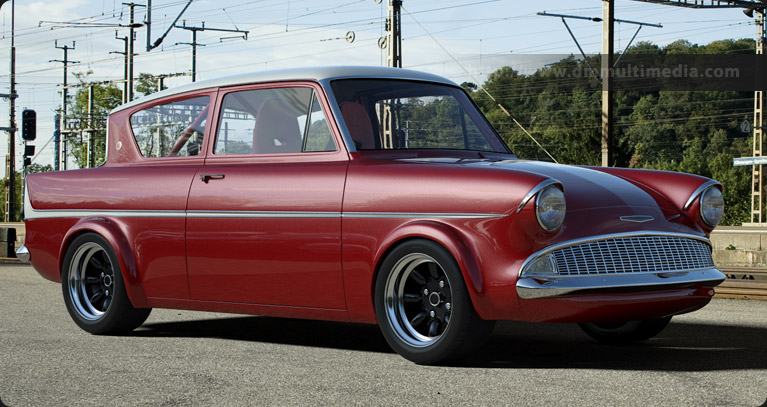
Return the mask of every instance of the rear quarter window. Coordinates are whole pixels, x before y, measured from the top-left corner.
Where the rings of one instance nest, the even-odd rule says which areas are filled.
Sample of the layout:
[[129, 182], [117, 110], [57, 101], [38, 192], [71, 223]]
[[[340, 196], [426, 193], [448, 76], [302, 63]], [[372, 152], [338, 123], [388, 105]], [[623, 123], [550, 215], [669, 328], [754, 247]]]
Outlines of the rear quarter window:
[[157, 105], [138, 111], [131, 115], [130, 120], [131, 129], [140, 152], [145, 157], [194, 156], [200, 154], [206, 125], [210, 99], [207, 95]]

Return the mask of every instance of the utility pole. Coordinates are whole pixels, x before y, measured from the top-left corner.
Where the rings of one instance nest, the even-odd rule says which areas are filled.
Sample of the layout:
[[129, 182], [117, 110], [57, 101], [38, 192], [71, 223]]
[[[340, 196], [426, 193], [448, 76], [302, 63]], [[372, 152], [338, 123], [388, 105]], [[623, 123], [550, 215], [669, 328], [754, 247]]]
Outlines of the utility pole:
[[614, 125], [613, 121], [614, 99], [612, 90], [613, 88], [613, 77], [611, 69], [613, 67], [614, 49], [614, 0], [602, 0], [603, 15], [602, 20], [603, 27], [602, 40], [601, 72], [602, 82], [602, 130], [601, 145], [602, 167], [614, 166], [614, 144], [613, 135]]
[[[402, 0], [389, 0], [388, 7], [388, 16], [386, 22], [386, 37], [380, 40], [378, 45], [387, 49], [387, 66], [398, 68], [402, 68], [401, 39], [401, 12]], [[393, 101], [385, 106], [381, 113], [381, 123], [383, 123], [383, 148], [394, 148], [395, 141], [399, 141], [399, 137], [394, 137], [394, 129], [398, 129], [399, 117], [399, 101]]]
[[68, 68], [69, 64], [79, 63], [79, 61], [70, 61], [68, 58], [68, 50], [75, 50], [75, 41], [72, 42], [72, 48], [66, 45], [62, 46], [58, 46], [57, 41], [55, 41], [55, 48], [63, 50], [63, 60], [51, 60], [48, 62], [59, 62], [63, 63], [62, 101], [61, 108], [61, 123], [60, 128], [65, 137], [61, 137], [59, 141], [59, 150], [60, 156], [57, 155], [56, 159], [55, 170], [67, 170], [67, 152], [66, 127], [67, 111], [68, 89], [67, 83], [68, 77]]
[[197, 68], [196, 47], [198, 46], [205, 46], [205, 44], [201, 44], [197, 42], [197, 31], [208, 31], [231, 32], [244, 33], [244, 38], [246, 41], [249, 31], [245, 31], [237, 29], [227, 29], [211, 28], [205, 27], [204, 21], [200, 27], [185, 26], [185, 20], [181, 26], [174, 25], [174, 27], [187, 30], [191, 32], [191, 43], [176, 43], [176, 45], [191, 45], [191, 76], [192, 82], [196, 81]]
[[388, 17], [386, 23], [387, 35], [386, 39], [387, 51], [387, 66], [391, 67], [402, 68], [401, 39], [401, 12], [402, 0], [389, 0], [388, 11]]
[[144, 25], [135, 23], [135, 6], [144, 7], [144, 5], [140, 5], [130, 2], [132, 3], [121, 3], [129, 7], [129, 23], [127, 27], [129, 28], [129, 36], [121, 38], [115, 34], [115, 38], [125, 41], [124, 52], [112, 52], [110, 53], [125, 54], [125, 65], [124, 72], [125, 82], [123, 94], [123, 104], [132, 101], [134, 96], [134, 64], [133, 62], [135, 54], [134, 48], [135, 40], [135, 29], [143, 26]]
[[129, 58], [129, 41], [127, 36], [123, 37], [119, 37], [117, 30], [115, 33], [115, 39], [121, 40], [125, 43], [123, 45], [124, 52], [115, 51], [111, 51], [110, 54], [115, 54], [124, 55], [124, 67], [123, 82], [122, 103], [125, 104], [130, 100], [128, 98], [130, 85], [129, 76], [129, 70], [128, 68], [130, 63]]
[[60, 158], [61, 134], [61, 127], [63, 122], [61, 113], [60, 111], [55, 114], [54, 123], [54, 132], [53, 136], [54, 140], [54, 170], [59, 171]]
[[88, 84], [88, 124], [87, 129], [88, 137], [87, 144], [88, 150], [87, 163], [87, 167], [91, 168], [95, 166], [95, 133], [94, 116], [93, 112], [94, 108], [94, 84]]
[[128, 63], [127, 64], [127, 81], [128, 79], [126, 102], [132, 101], [134, 92], [133, 89], [134, 67], [133, 61], [134, 53], [135, 32], [136, 24], [135, 26], [134, 15], [135, 3], [122, 3], [130, 7], [129, 17], [129, 27], [128, 46], [126, 51]]
[[[15, 110], [15, 100], [17, 96], [15, 86], [15, 2], [11, 0], [11, 38], [10, 61], [10, 75], [9, 94], [0, 96], [9, 98], [9, 127], [1, 129], [8, 132], [8, 154], [6, 158], [6, 176], [8, 180], [5, 193], [5, 205], [4, 222], [10, 222], [15, 220], [15, 190], [16, 186], [15, 177], [15, 135], [16, 131]], [[1, 6], [5, 1], [0, 1]]]

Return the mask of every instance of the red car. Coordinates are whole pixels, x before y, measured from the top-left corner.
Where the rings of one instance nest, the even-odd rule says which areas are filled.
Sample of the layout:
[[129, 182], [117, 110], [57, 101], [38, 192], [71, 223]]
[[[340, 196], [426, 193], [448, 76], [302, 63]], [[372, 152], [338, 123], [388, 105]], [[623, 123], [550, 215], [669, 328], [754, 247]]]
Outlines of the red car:
[[657, 171], [569, 166], [517, 159], [462, 89], [442, 77], [408, 70], [371, 67], [329, 67], [247, 74], [188, 84], [123, 105], [109, 114], [106, 163], [98, 168], [28, 175], [24, 207], [27, 237], [18, 257], [28, 260], [43, 277], [61, 284], [67, 309], [80, 328], [97, 335], [124, 332], [140, 326], [155, 307], [370, 323], [377, 323], [394, 351], [417, 363], [437, 363], [464, 357], [484, 343], [496, 320], [580, 323], [586, 333], [605, 343], [621, 343], [645, 340], [661, 332], [672, 316], [705, 307], [725, 276], [714, 267], [708, 235], [723, 216], [721, 184], [700, 176]]

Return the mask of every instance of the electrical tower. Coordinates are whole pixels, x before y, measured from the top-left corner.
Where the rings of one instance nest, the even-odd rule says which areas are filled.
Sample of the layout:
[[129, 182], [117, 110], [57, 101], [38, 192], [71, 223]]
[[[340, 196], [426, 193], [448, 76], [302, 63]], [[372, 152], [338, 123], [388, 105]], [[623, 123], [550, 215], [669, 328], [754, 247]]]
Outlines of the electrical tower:
[[[758, 225], [763, 225], [764, 220], [764, 209], [763, 205], [764, 199], [764, 182], [763, 165], [754, 165], [752, 172], [751, 224]], [[764, 89], [755, 90], [754, 107], [753, 138], [753, 157], [759, 157], [764, 155], [763, 148], [764, 108]], [[766, 22], [765, 13], [765, 9], [760, 10], [754, 10], [757, 30], [756, 55], [765, 55], [765, 26]]]

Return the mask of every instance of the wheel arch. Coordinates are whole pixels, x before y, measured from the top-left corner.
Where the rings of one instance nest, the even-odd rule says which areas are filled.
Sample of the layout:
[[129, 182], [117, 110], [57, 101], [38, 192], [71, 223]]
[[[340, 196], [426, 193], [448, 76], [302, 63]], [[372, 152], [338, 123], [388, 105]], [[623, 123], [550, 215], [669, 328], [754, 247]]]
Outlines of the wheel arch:
[[456, 262], [462, 275], [475, 311], [479, 312], [481, 307], [477, 306], [484, 288], [484, 282], [476, 252], [474, 248], [468, 245], [469, 239], [463, 237], [459, 231], [445, 224], [432, 221], [416, 221], [395, 229], [380, 245], [374, 259], [373, 275], [370, 281], [370, 288], [371, 307], [374, 307], [375, 289], [375, 284], [381, 269], [382, 264], [388, 255], [397, 247], [409, 241], [421, 239], [431, 241], [445, 248]]
[[88, 218], [80, 221], [67, 231], [63, 239], [59, 252], [59, 276], [63, 273], [66, 254], [74, 240], [78, 237], [88, 233], [97, 234], [107, 241], [116, 255], [118, 261], [128, 297], [134, 307], [148, 307], [144, 291], [140, 284], [136, 260], [126, 235], [119, 224], [104, 218]]

